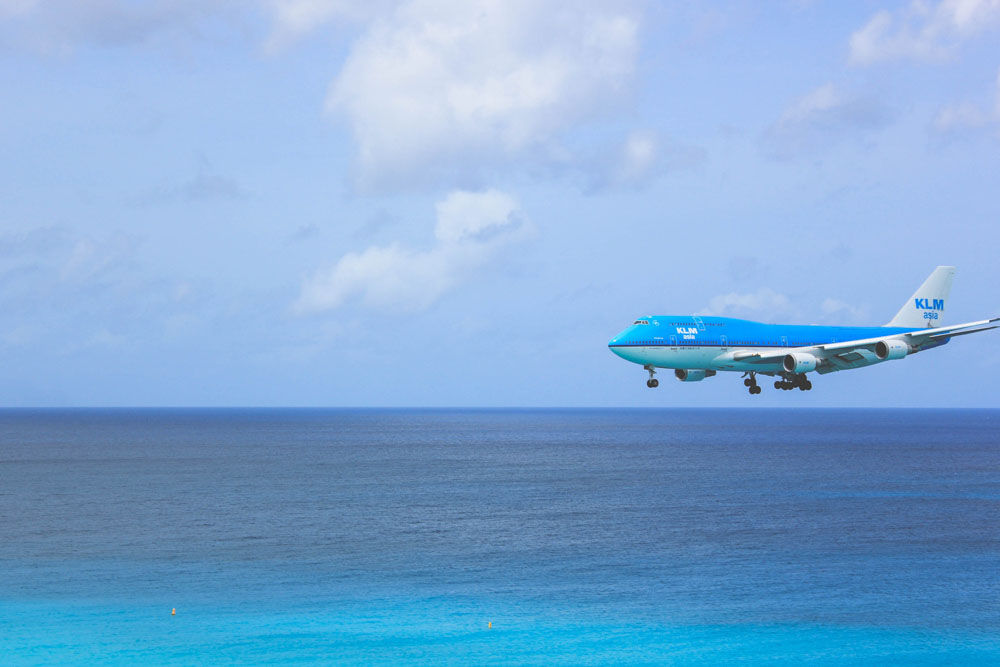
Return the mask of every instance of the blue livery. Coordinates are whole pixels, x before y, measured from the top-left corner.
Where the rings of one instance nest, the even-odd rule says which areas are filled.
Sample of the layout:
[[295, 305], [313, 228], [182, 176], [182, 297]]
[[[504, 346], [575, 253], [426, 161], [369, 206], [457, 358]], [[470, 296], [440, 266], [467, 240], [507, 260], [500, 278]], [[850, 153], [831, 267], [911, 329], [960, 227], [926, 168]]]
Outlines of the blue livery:
[[897, 359], [946, 344], [954, 337], [996, 328], [996, 318], [946, 327], [934, 326], [943, 311], [954, 273], [954, 267], [941, 266], [937, 268], [890, 322], [883, 326], [863, 327], [770, 324], [733, 318], [665, 315], [640, 318], [610, 341], [609, 348], [620, 357], [643, 366], [649, 372], [648, 387], [657, 387], [656, 371], [660, 368], [673, 369], [676, 378], [684, 382], [701, 381], [722, 371], [741, 372], [751, 394], [762, 393], [757, 381], [758, 374], [775, 377], [774, 388], [785, 390], [797, 389], [805, 391], [813, 388], [808, 373], [822, 374], [858, 368]]

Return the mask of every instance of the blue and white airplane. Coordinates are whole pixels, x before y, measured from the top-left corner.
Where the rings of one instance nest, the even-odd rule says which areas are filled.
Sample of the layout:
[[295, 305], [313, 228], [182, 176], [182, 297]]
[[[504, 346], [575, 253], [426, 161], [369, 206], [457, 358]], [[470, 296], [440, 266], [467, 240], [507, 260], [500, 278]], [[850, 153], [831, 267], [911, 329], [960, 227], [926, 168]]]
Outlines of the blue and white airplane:
[[701, 381], [722, 371], [741, 372], [751, 394], [762, 393], [757, 381], [757, 374], [776, 377], [775, 388], [809, 390], [813, 386], [806, 374], [813, 372], [823, 374], [873, 365], [944, 345], [954, 337], [997, 328], [1000, 317], [945, 327], [939, 326], [956, 268], [942, 265], [932, 273], [889, 323], [880, 327], [845, 327], [806, 325], [779, 325], [722, 317], [674, 316], [652, 316], [640, 318], [610, 341], [609, 348], [620, 357], [643, 366], [649, 372], [648, 387], [657, 387], [656, 368], [674, 369], [675, 378], [683, 382]]

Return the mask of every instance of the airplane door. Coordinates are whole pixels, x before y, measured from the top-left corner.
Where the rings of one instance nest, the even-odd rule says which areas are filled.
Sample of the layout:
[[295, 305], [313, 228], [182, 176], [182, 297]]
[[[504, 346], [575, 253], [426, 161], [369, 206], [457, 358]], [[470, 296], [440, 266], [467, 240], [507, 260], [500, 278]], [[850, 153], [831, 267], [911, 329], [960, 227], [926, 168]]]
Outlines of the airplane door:
[[781, 346], [782, 347], [788, 347], [787, 336], [782, 336], [780, 340]]
[[727, 341], [727, 337], [723, 334], [720, 338], [720, 346], [724, 349], [728, 347]]
[[672, 335], [669, 337], [670, 345], [671, 347], [675, 349], [677, 348], [677, 339], [676, 335]]

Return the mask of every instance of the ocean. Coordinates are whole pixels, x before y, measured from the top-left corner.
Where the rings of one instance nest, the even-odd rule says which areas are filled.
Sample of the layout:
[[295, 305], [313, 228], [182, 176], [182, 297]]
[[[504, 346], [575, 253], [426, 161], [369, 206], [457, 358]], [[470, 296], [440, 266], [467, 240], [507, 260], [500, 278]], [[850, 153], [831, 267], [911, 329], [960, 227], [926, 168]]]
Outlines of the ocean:
[[1000, 410], [652, 410], [77, 409], [0, 411], [0, 660], [1, 664], [523, 664], [530, 665], [771, 663], [776, 664], [1000, 664]]

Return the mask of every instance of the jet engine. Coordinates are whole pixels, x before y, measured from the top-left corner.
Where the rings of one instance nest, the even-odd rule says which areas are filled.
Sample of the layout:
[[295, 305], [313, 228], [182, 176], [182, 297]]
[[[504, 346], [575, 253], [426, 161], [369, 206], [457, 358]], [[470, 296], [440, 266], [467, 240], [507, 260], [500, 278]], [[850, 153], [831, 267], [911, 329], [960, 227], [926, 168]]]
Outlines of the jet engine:
[[699, 370], [677, 369], [675, 371], [675, 377], [682, 382], [696, 382], [712, 376], [716, 375], [716, 371], [712, 370]]
[[809, 372], [815, 370], [819, 360], [813, 355], [806, 353], [788, 353], [783, 360], [783, 367], [786, 372], [799, 374]]
[[894, 340], [887, 341], [883, 340], [875, 344], [875, 353], [878, 359], [883, 360], [892, 360], [901, 359], [911, 352], [911, 347], [902, 341]]

